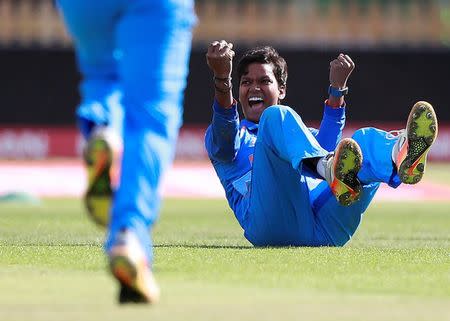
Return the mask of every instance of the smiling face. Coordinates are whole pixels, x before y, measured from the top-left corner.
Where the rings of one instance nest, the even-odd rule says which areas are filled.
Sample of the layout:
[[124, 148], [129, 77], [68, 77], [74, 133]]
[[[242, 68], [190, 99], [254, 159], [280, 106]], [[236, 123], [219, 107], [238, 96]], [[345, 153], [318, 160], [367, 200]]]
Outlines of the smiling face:
[[249, 64], [246, 70], [241, 77], [239, 88], [239, 100], [242, 107], [245, 118], [253, 122], [258, 123], [263, 111], [270, 106], [278, 104], [285, 97], [286, 87], [279, 84], [274, 74], [273, 65], [268, 63], [261, 63], [256, 62]]

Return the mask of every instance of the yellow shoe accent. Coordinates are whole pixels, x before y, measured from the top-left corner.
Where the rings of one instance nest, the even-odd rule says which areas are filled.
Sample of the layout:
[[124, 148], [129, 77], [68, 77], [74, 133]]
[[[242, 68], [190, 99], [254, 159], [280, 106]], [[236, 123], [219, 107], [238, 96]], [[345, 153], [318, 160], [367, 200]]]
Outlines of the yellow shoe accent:
[[133, 235], [129, 232], [123, 232], [129, 234], [124, 236], [124, 241], [112, 247], [109, 253], [110, 265], [111, 274], [120, 282], [119, 303], [156, 303], [159, 299], [160, 295], [160, 291], [155, 279], [144, 254], [139, 244]]
[[84, 152], [84, 159], [86, 164], [88, 176], [88, 186], [85, 194], [84, 201], [89, 215], [98, 226], [106, 227], [109, 222], [111, 204], [114, 191], [118, 185], [122, 148], [119, 138], [113, 136], [110, 129], [99, 128], [92, 136], [88, 143]]
[[359, 199], [361, 191], [361, 184], [357, 176], [362, 164], [362, 153], [358, 144], [352, 138], [344, 138], [338, 145], [335, 151], [331, 165], [332, 166], [330, 188], [340, 204], [348, 207]]
[[412, 108], [408, 118], [404, 141], [397, 154], [395, 162], [398, 170], [398, 174], [402, 182], [406, 184], [416, 184], [421, 180], [425, 171], [426, 162], [428, 153], [438, 134], [438, 123], [436, 114], [431, 104], [424, 101], [418, 101]]

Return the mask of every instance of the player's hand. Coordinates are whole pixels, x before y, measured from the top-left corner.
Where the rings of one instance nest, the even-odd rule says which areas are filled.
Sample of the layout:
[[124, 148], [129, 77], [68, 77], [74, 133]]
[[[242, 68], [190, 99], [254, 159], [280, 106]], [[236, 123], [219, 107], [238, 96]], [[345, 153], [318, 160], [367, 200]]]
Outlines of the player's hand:
[[350, 75], [354, 69], [355, 65], [351, 58], [347, 55], [341, 53], [337, 58], [330, 62], [330, 73], [329, 78], [331, 86], [337, 88], [345, 88], [347, 85], [347, 81]]
[[213, 72], [215, 77], [222, 78], [227, 78], [231, 76], [232, 68], [232, 63], [235, 53], [232, 49], [234, 45], [223, 40], [220, 41], [215, 41], [210, 44], [207, 51], [206, 56], [207, 63], [209, 67]]

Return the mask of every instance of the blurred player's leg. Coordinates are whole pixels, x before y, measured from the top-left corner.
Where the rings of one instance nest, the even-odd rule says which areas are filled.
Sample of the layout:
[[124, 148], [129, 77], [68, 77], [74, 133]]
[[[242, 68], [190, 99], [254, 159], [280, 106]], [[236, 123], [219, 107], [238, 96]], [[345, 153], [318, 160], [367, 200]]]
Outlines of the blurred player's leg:
[[123, 109], [120, 102], [121, 95], [119, 78], [117, 68], [117, 56], [118, 52], [115, 45], [115, 33], [118, 14], [123, 6], [117, 1], [59, 0], [58, 4], [63, 14], [66, 25], [73, 38], [77, 56], [78, 65], [82, 78], [80, 89], [82, 100], [77, 110], [77, 119], [80, 130], [88, 142], [84, 155], [88, 172], [88, 185], [85, 197], [85, 202], [88, 212], [93, 220], [100, 225], [106, 226], [109, 219], [110, 208], [113, 192], [118, 182], [118, 176], [122, 146], [121, 137], [123, 118]]
[[110, 264], [110, 268], [112, 273], [120, 283], [119, 298], [119, 303], [156, 303], [159, 299], [159, 288], [154, 278], [149, 261], [144, 251], [143, 246], [137, 238], [135, 233], [130, 230], [124, 230], [115, 236], [115, 245], [109, 250]]
[[[135, 290], [145, 298], [148, 288], [152, 287], [152, 283], [138, 282], [137, 277], [151, 273], [152, 258], [152, 244], [149, 230], [157, 218], [160, 206], [160, 192], [159, 188], [161, 177], [172, 162], [177, 137], [182, 118], [182, 107], [183, 93], [186, 83], [191, 42], [191, 29], [195, 20], [192, 1], [154, 1], [143, 0], [134, 2], [127, 11], [122, 13], [117, 29], [117, 43], [122, 55], [119, 61], [119, 72], [123, 85], [123, 104], [125, 108], [124, 135], [123, 134], [124, 148], [120, 184], [114, 200], [108, 238], [106, 247], [110, 257], [112, 272], [122, 285], [122, 294], [131, 289]], [[127, 251], [120, 255], [123, 259], [117, 260], [117, 249], [123, 247], [121, 234], [125, 232], [134, 234], [139, 242], [146, 264], [136, 264], [132, 258], [127, 256], [126, 252], [133, 253], [133, 246], [126, 244]], [[126, 269], [117, 268], [116, 264], [120, 264], [126, 257]], [[122, 278], [123, 271], [127, 272], [128, 277]], [[125, 303], [126, 298], [121, 297]]]
[[[110, 259], [112, 273], [121, 283], [120, 302], [155, 302], [158, 296], [151, 270], [152, 248], [149, 230], [159, 211], [159, 179], [172, 160], [182, 114], [182, 98], [187, 76], [191, 37], [191, 29], [195, 21], [192, 1], [179, 0], [161, 1], [137, 0], [132, 2], [123, 0], [101, 0], [97, 1], [77, 0], [61, 0], [60, 4], [70, 31], [75, 39], [79, 66], [83, 76], [81, 91], [83, 102], [77, 111], [81, 130], [88, 139], [94, 127], [111, 126], [121, 135], [123, 123], [126, 129], [122, 135], [125, 145], [120, 188], [115, 196], [109, 236], [106, 246]], [[112, 177], [108, 175], [112, 162], [112, 147], [106, 135], [96, 132], [88, 146], [86, 158], [92, 170], [88, 191], [99, 190], [106, 191], [105, 196], [111, 196], [111, 190], [104, 186], [112, 184]], [[126, 107], [126, 120], [121, 119], [122, 104]]]
[[88, 184], [84, 199], [89, 216], [100, 226], [105, 227], [109, 224], [111, 206], [114, 192], [119, 184], [120, 166], [123, 148], [122, 139], [113, 128], [109, 127], [98, 126], [92, 131], [83, 154], [88, 173]]
[[122, 125], [122, 107], [120, 103], [120, 82], [117, 69], [117, 60], [115, 56], [120, 54], [115, 45], [116, 23], [122, 6], [119, 1], [100, 0], [96, 1], [82, 0], [58, 0], [58, 5], [62, 12], [66, 26], [73, 39], [76, 51], [78, 66], [82, 77], [80, 87], [80, 92], [82, 100], [77, 112], [78, 122], [83, 135], [88, 138], [93, 128], [97, 126], [112, 126], [120, 132]]

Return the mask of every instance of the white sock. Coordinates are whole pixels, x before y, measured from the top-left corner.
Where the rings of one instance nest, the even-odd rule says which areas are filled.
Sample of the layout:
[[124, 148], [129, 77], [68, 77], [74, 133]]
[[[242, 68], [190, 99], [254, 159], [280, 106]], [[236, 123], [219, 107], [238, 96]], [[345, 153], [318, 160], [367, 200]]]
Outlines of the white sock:
[[393, 146], [392, 152], [391, 155], [392, 160], [396, 165], [398, 155], [401, 149], [406, 142], [407, 140], [407, 135], [406, 130], [399, 130], [401, 131], [396, 131], [397, 136], [394, 136], [397, 140]]
[[326, 179], [326, 168], [327, 162], [326, 157], [321, 157], [318, 161], [316, 166], [316, 170], [319, 175], [323, 178]]

